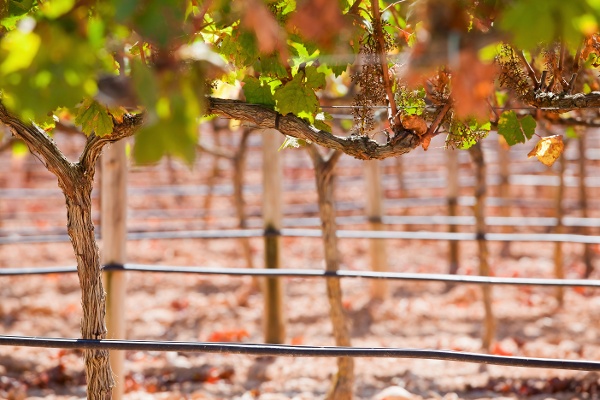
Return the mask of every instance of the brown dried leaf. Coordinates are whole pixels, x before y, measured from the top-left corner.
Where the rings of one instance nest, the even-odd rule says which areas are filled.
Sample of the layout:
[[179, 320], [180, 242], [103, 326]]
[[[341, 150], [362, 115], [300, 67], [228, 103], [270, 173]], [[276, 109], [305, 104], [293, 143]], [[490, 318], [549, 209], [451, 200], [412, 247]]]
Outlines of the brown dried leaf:
[[265, 54], [269, 54], [275, 51], [279, 52], [281, 60], [288, 60], [288, 53], [286, 39], [286, 35], [282, 27], [278, 23], [274, 15], [270, 12], [262, 1], [258, 0], [245, 0], [244, 4], [242, 24], [256, 34], [259, 50]]
[[290, 25], [297, 27], [301, 35], [306, 39], [314, 41], [321, 46], [330, 49], [335, 42], [340, 33], [345, 27], [346, 23], [343, 16], [337, 1], [327, 0], [305, 0], [298, 2], [297, 11], [292, 17], [289, 22]]
[[581, 52], [581, 60], [586, 61], [590, 54], [598, 54], [600, 51], [600, 38], [598, 34], [592, 34], [586, 38], [584, 43], [584, 47]]
[[529, 158], [536, 156], [540, 162], [544, 164], [549, 167], [559, 158], [562, 153], [564, 149], [564, 144], [561, 135], [556, 135], [543, 138], [538, 142], [532, 151], [527, 154]]
[[421, 136], [425, 134], [428, 129], [427, 125], [425, 121], [422, 117], [415, 115], [407, 115], [402, 118], [402, 124], [406, 129], [414, 131], [417, 135]]
[[497, 72], [495, 65], [482, 62], [478, 57], [476, 52], [471, 49], [466, 49], [460, 52], [458, 66], [453, 67], [452, 80], [452, 96], [455, 103], [454, 107], [457, 117], [462, 118], [473, 117], [484, 120], [489, 118], [489, 110], [488, 99], [494, 90], [494, 80]]
[[431, 141], [433, 137], [433, 135], [425, 135], [422, 139], [421, 145], [424, 151], [427, 151]]

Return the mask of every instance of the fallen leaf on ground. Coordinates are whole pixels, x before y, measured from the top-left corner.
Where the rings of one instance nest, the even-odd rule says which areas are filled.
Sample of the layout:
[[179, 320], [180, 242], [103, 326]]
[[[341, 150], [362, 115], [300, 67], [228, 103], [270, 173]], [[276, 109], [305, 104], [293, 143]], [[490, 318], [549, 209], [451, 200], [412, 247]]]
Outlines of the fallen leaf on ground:
[[245, 338], [250, 336], [248, 332], [244, 329], [238, 330], [216, 331], [211, 333], [208, 339], [209, 342], [234, 342], [243, 340]]

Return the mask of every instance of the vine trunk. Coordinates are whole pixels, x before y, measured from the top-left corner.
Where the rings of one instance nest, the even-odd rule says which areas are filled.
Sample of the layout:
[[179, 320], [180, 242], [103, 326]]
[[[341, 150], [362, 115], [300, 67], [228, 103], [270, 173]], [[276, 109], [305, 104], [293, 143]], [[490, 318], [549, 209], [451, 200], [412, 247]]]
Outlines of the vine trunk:
[[[82, 300], [83, 316], [81, 324], [82, 339], [105, 339], [107, 331], [105, 326], [106, 298], [102, 282], [101, 266], [99, 252], [94, 232], [94, 227], [91, 215], [91, 197], [93, 178], [93, 172], [82, 170], [79, 165], [74, 165], [73, 170], [74, 174], [69, 177], [74, 182], [66, 187], [76, 187], [76, 191], [68, 190], [61, 184], [65, 196], [67, 209], [68, 231], [77, 261], [78, 274], [82, 293]], [[112, 388], [115, 384], [109, 362], [109, 350], [87, 349], [84, 352], [85, 368], [87, 380], [87, 400], [104, 400], [111, 399]]]
[[[312, 148], [311, 154], [315, 168], [320, 215], [321, 219], [326, 268], [327, 272], [335, 272], [339, 270], [339, 255], [337, 243], [334, 198], [333, 194], [334, 184], [333, 166], [341, 153], [335, 151], [327, 161], [323, 160], [316, 149]], [[328, 300], [330, 305], [330, 318], [332, 322], [336, 346], [351, 346], [348, 324], [342, 302], [342, 294], [340, 280], [336, 278], [326, 278]], [[338, 370], [333, 379], [332, 386], [327, 396], [327, 400], [347, 400], [353, 398], [354, 373], [354, 363], [351, 357], [341, 357], [337, 359]]]

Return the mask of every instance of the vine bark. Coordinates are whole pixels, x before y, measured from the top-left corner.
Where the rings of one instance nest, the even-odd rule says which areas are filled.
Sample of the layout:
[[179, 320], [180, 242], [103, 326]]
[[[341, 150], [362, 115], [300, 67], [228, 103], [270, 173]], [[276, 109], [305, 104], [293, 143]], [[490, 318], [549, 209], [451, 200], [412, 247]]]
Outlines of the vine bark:
[[[315, 146], [309, 146], [308, 148], [315, 170], [324, 248], [326, 268], [327, 272], [334, 272], [339, 270], [339, 255], [337, 243], [335, 216], [333, 170], [336, 163], [343, 153], [339, 151], [330, 152], [325, 158], [320, 154]], [[330, 304], [330, 318], [332, 322], [335, 341], [337, 346], [351, 347], [350, 335], [347, 318], [342, 303], [342, 294], [340, 280], [335, 278], [326, 278], [328, 300]], [[349, 357], [341, 357], [337, 359], [338, 370], [333, 379], [332, 385], [327, 396], [327, 400], [343, 400], [352, 399], [354, 382], [354, 360]]]
[[[94, 227], [91, 215], [91, 196], [96, 162], [105, 144], [120, 140], [133, 134], [143, 121], [143, 115], [126, 115], [122, 123], [116, 123], [112, 134], [102, 137], [90, 135], [78, 162], [73, 163], [68, 160], [45, 131], [31, 123], [25, 123], [13, 115], [0, 102], [0, 121], [8, 126], [14, 136], [23, 140], [30, 150], [56, 177], [66, 200], [68, 232], [77, 261], [77, 266], [82, 294], [82, 302], [83, 316], [81, 324], [82, 339], [106, 339], [105, 317], [106, 311], [106, 301], [102, 280], [100, 256], [94, 232]], [[105, 400], [111, 398], [114, 381], [107, 350], [88, 349], [84, 351], [85, 367], [88, 386], [87, 398], [91, 400]]]

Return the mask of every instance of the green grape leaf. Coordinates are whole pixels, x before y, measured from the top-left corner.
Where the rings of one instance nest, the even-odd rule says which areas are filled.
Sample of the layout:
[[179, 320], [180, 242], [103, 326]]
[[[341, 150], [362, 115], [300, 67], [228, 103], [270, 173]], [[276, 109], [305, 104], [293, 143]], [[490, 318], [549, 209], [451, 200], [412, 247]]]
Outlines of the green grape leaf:
[[131, 65], [131, 74], [134, 88], [142, 104], [148, 109], [153, 110], [158, 100], [159, 86], [156, 78], [151, 69], [149, 68], [140, 61], [136, 59]]
[[513, 35], [513, 40], [518, 47], [525, 49], [533, 49], [541, 42], [549, 44], [560, 37], [569, 44], [577, 47], [579, 41], [583, 38], [582, 27], [576, 23], [583, 18], [588, 18], [595, 22], [597, 27], [598, 15], [592, 7], [590, 2], [581, 1], [569, 2], [562, 0], [525, 0], [516, 2], [504, 11], [498, 25], [503, 30]]
[[326, 121], [334, 119], [331, 115], [325, 112], [319, 112], [314, 119], [314, 123], [313, 124], [316, 128], [324, 131], [330, 133], [332, 133], [332, 129], [330, 125], [325, 122]]
[[55, 19], [67, 13], [72, 9], [75, 4], [75, 0], [54, 0], [41, 3], [40, 8], [41, 12], [47, 17], [51, 19]]
[[37, 54], [41, 44], [41, 37], [34, 32], [23, 32], [19, 30], [15, 30], [8, 33], [2, 40], [2, 48], [3, 52], [6, 56], [0, 65], [0, 74], [5, 75], [29, 67]]
[[314, 122], [314, 127], [323, 131], [330, 133], [332, 133], [332, 129], [331, 126], [324, 122], [324, 121], [316, 119]]
[[[3, 37], [0, 46], [0, 58], [3, 62], [0, 73], [0, 85], [5, 96], [5, 105], [24, 119], [31, 119], [39, 123], [48, 120], [49, 113], [61, 107], [75, 108], [84, 98], [96, 96], [97, 90], [96, 80], [100, 71], [109, 70], [112, 57], [107, 53], [92, 51], [87, 37], [66, 30], [72, 17], [68, 14], [55, 20], [43, 19], [37, 22], [34, 30], [27, 33], [19, 30], [11, 32]], [[44, 42], [36, 50], [34, 45], [40, 40]], [[14, 43], [10, 42], [15, 38], [20, 38]], [[23, 46], [19, 45], [22, 40]]]
[[303, 80], [303, 74], [297, 74], [293, 79], [275, 90], [275, 98], [279, 112], [284, 115], [291, 113], [297, 116], [303, 112], [313, 116], [317, 111], [319, 106], [318, 100], [313, 90], [306, 86]]
[[37, 6], [36, 2], [32, 0], [9, 0], [5, 3], [5, 7], [0, 7], [0, 25], [10, 31], [16, 28], [17, 23], [27, 15], [33, 8]]
[[[220, 46], [220, 53], [222, 54], [237, 67], [242, 68], [248, 65], [252, 65], [256, 63], [260, 56], [255, 36], [251, 33], [247, 32], [240, 32], [238, 28], [230, 35], [225, 35]], [[259, 64], [263, 68], [268, 68], [267, 64], [263, 65]]]
[[502, 135], [510, 146], [512, 146], [518, 143], [524, 143], [532, 137], [535, 132], [536, 122], [532, 116], [528, 115], [519, 119], [514, 111], [506, 111], [501, 114], [498, 124], [498, 134]]
[[117, 123], [122, 123], [124, 119], [124, 117], [127, 113], [127, 110], [123, 107], [118, 106], [114, 107], [109, 107], [109, 112]]
[[162, 97], [160, 101], [162, 105], [156, 109], [163, 107], [168, 108], [168, 113], [162, 118], [152, 115], [148, 124], [142, 127], [136, 137], [133, 153], [136, 161], [141, 164], [145, 164], [158, 162], [164, 154], [170, 154], [180, 158], [191, 165], [196, 157], [197, 129], [197, 123], [195, 118], [198, 114], [199, 110], [196, 106], [190, 107], [194, 100], [189, 97], [188, 91], [184, 85], [178, 93], [174, 93], [169, 97]]
[[338, 77], [348, 70], [348, 64], [341, 64], [331, 65], [321, 64], [317, 69], [318, 71], [323, 73], [326, 75], [332, 74], [336, 77]]
[[466, 150], [473, 146], [480, 140], [484, 138], [488, 135], [491, 128], [491, 123], [488, 122], [480, 124], [476, 119], [472, 118], [473, 119], [463, 120], [454, 119], [451, 123], [449, 133], [446, 139], [446, 145], [452, 147], [458, 148], [462, 150]]
[[321, 72], [317, 71], [317, 67], [312, 66], [305, 67], [306, 81], [306, 85], [316, 90], [325, 87], [326, 83], [325, 74]]
[[106, 108], [95, 100], [87, 98], [78, 108], [78, 111], [74, 121], [76, 125], [81, 126], [83, 132], [88, 136], [94, 133], [98, 136], [103, 136], [111, 134], [114, 126], [113, 121]]
[[155, 43], [162, 47], [166, 47], [169, 42], [175, 38], [181, 37], [184, 33], [185, 9], [185, 3], [177, 0], [149, 0], [142, 2], [138, 0], [127, 0], [125, 1], [115, 1], [116, 11], [115, 15], [118, 22], [127, 23], [133, 27], [144, 39]]
[[243, 82], [244, 82], [243, 91], [247, 101], [254, 104], [261, 104], [265, 105], [274, 106], [275, 104], [275, 100], [272, 93], [269, 85], [254, 77], [250, 76], [246, 76]]
[[254, 70], [262, 75], [266, 75], [279, 78], [283, 78], [288, 76], [286, 68], [282, 65], [278, 55], [274, 54], [269, 56], [261, 55], [254, 65]]

